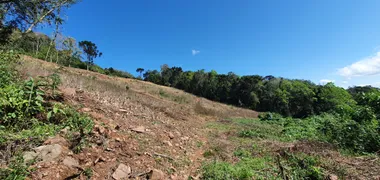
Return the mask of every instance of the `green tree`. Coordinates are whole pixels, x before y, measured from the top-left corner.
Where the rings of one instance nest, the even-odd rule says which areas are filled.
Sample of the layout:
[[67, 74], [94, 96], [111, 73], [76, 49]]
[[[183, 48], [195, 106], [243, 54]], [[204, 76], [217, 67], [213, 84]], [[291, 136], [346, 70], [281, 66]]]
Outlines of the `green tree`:
[[79, 41], [79, 46], [82, 50], [85, 55], [86, 53], [87, 59], [87, 70], [89, 70], [89, 67], [94, 65], [94, 59], [103, 55], [102, 52], [99, 51], [95, 43], [94, 43], [90, 41], [81, 41], [80, 43]]
[[353, 106], [354, 107], [356, 103], [351, 95], [344, 89], [336, 86], [332, 83], [327, 83], [327, 84], [323, 86], [319, 86], [319, 87], [316, 94], [317, 100], [315, 105], [317, 113], [328, 112], [338, 112], [338, 113], [347, 115], [352, 114], [353, 110]]
[[3, 24], [6, 26], [12, 25], [21, 29], [26, 33], [30, 32], [39, 25], [44, 24], [55, 24], [54, 21], [56, 21], [61, 15], [59, 11], [66, 9], [79, 2], [81, 0], [27, 0], [29, 1], [21, 0], [4, 0], [0, 2], [1, 14], [0, 14], [3, 20]]
[[77, 44], [75, 39], [71, 37], [67, 37], [63, 42], [64, 48], [64, 53], [66, 56], [67, 60], [67, 64], [70, 68], [71, 67], [71, 63], [74, 57], [75, 58], [80, 58], [81, 52]]
[[142, 78], [142, 74], [145, 70], [142, 68], [138, 68], [137, 67], [136, 72], [140, 73], [140, 78]]

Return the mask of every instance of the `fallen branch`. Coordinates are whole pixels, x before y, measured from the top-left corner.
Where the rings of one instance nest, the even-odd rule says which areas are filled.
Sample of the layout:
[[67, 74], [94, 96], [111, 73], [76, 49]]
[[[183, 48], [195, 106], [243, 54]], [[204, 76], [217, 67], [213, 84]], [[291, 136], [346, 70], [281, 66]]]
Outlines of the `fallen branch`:
[[156, 153], [153, 154], [156, 156], [158, 156], [169, 159], [170, 160], [175, 160], [173, 158], [167, 155]]

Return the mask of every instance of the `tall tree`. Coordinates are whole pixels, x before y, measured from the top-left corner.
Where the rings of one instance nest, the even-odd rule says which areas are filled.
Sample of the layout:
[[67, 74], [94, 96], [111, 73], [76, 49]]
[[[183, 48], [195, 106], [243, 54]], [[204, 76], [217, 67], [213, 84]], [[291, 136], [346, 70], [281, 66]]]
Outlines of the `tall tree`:
[[83, 51], [84, 55], [85, 53], [87, 57], [87, 70], [89, 70], [89, 67], [93, 65], [94, 63], [94, 59], [102, 56], [102, 52], [99, 51], [95, 43], [94, 43], [90, 41], [81, 41], [80, 43], [79, 41], [79, 46]]
[[26, 33], [31, 31], [39, 25], [44, 24], [50, 25], [55, 24], [54, 21], [60, 16], [59, 11], [65, 9], [66, 9], [79, 2], [81, 0], [27, 0], [29, 1], [23, 0], [2, 0], [0, 2], [1, 14], [6, 21], [5, 24], [10, 23], [10, 22], [14, 23], [21, 29]]
[[69, 67], [71, 66], [71, 62], [73, 58], [79, 58], [81, 53], [80, 49], [77, 46], [75, 38], [69, 37], [63, 41], [64, 51], [68, 62], [67, 62]]
[[140, 73], [140, 78], [142, 78], [142, 74], [145, 70], [142, 68], [138, 68], [137, 67], [136, 72]]

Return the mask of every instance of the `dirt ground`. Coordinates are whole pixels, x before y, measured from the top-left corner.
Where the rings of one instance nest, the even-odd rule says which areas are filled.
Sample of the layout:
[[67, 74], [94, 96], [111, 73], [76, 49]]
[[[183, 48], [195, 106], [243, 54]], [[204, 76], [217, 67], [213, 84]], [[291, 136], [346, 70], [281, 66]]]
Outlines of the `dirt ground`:
[[[93, 169], [92, 179], [113, 179], [113, 174], [121, 163], [131, 168], [130, 179], [152, 179], [152, 170], [159, 172], [155, 179], [198, 179], [200, 175], [199, 169], [205, 160], [203, 153], [209, 149], [210, 145], [216, 141], [223, 141], [227, 149], [233, 149], [234, 144], [228, 141], [227, 134], [219, 134], [212, 138], [208, 137], [213, 129], [207, 127], [207, 123], [218, 121], [222, 123], [224, 119], [233, 118], [257, 118], [258, 112], [234, 107], [200, 98], [179, 90], [142, 81], [108, 76], [83, 70], [65, 67], [24, 56], [25, 61], [22, 62], [21, 71], [26, 76], [45, 76], [55, 72], [59, 74], [62, 80], [60, 90], [63, 94], [65, 103], [69, 104], [90, 115], [96, 123], [92, 143], [79, 154], [68, 152], [68, 156], [78, 161], [80, 166], [68, 168], [62, 165], [63, 157], [54, 162], [35, 164], [36, 169], [31, 176], [32, 179], [71, 179], [76, 178], [85, 179], [84, 169]], [[296, 151], [308, 153], [317, 153], [331, 159], [335, 163], [347, 166], [352, 175], [346, 179], [379, 179], [380, 164], [377, 158], [368, 159], [343, 157], [333, 148], [309, 144], [300, 142], [296, 143], [280, 143], [263, 141], [258, 143], [269, 148], [275, 153], [287, 148]]]

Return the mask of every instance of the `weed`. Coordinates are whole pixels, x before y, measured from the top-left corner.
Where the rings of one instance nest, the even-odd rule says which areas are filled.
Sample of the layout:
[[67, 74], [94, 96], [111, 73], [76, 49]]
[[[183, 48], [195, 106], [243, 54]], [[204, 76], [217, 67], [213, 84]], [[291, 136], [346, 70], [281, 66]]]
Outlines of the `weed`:
[[91, 178], [93, 175], [93, 170], [90, 168], [86, 168], [83, 172], [83, 174], [88, 178], [86, 179], [91, 179]]
[[26, 176], [28, 176], [30, 172], [28, 168], [28, 165], [24, 163], [24, 160], [21, 155], [19, 155], [15, 157], [8, 166], [8, 168], [4, 168], [0, 169], [0, 179], [9, 180], [21, 180], [26, 178]]
[[209, 116], [213, 116], [217, 113], [216, 112], [210, 109], [206, 108], [202, 106], [201, 102], [197, 102], [195, 105], [194, 110], [196, 113]]
[[161, 97], [168, 98], [169, 96], [166, 92], [161, 89], [159, 90], [159, 94]]

